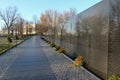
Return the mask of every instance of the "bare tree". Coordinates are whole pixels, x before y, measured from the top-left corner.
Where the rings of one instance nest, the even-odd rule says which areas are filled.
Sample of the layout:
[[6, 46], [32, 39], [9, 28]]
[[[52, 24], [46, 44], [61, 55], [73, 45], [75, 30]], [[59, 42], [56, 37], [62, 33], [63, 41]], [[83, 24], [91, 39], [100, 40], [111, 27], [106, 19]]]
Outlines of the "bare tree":
[[54, 38], [53, 37], [55, 38], [53, 39], [58, 38], [58, 34], [60, 34], [60, 41], [62, 41], [63, 33], [64, 31], [65, 33], [65, 29], [63, 28], [65, 28], [65, 24], [72, 18], [76, 15], [76, 10], [71, 8], [70, 10], [66, 11], [65, 11], [62, 13], [60, 13], [55, 10], [56, 11], [50, 10], [46, 10], [45, 13], [42, 14], [40, 18], [41, 24], [41, 25], [45, 25], [43, 26], [48, 28], [48, 33], [50, 36], [48, 37], [50, 37]]
[[59, 44], [63, 44], [62, 43], [63, 38], [62, 40], [63, 35], [63, 31], [65, 31], [65, 26], [69, 20], [70, 21], [76, 14], [76, 11], [73, 9], [68, 10], [70, 11], [64, 11], [64, 13], [63, 14], [59, 14], [58, 19], [58, 21], [60, 29], [60, 41], [61, 43]]
[[57, 27], [58, 19], [58, 14], [60, 14], [56, 11], [54, 11], [54, 13], [53, 18], [54, 16], [53, 21], [53, 26], [54, 38], [54, 43], [56, 38], [57, 40], [58, 38], [58, 25]]
[[18, 14], [17, 12], [17, 8], [15, 7], [8, 7], [8, 9], [7, 7], [5, 11], [0, 11], [0, 16], [1, 18], [4, 22], [8, 30], [8, 34], [10, 34], [10, 29], [12, 26], [14, 22], [17, 18]]
[[46, 33], [48, 31], [48, 27], [45, 27], [47, 26], [40, 24], [36, 24], [38, 25], [37, 28], [38, 29], [40, 30], [36, 33], [42, 34]]
[[52, 27], [53, 19], [53, 10], [46, 10], [45, 12], [49, 26]]
[[[116, 0], [114, 1], [114, 4], [111, 4], [112, 5], [112, 16], [117, 19], [116, 20], [117, 22], [116, 22], [118, 26], [120, 26], [120, 0]], [[114, 20], [115, 20], [115, 19]]]
[[37, 24], [37, 16], [35, 15], [33, 15], [33, 18], [34, 24]]
[[61, 13], [58, 17], [58, 22], [60, 29], [60, 44], [62, 44], [62, 39], [63, 33], [65, 22], [62, 14]]
[[69, 14], [70, 12], [70, 18], [73, 18], [77, 13], [76, 9], [74, 8], [70, 8]]
[[29, 23], [30, 22], [26, 21], [25, 26], [26, 35], [28, 35], [29, 31]]
[[18, 34], [19, 35], [21, 35], [22, 37], [23, 33], [23, 28], [25, 21], [23, 18], [19, 17], [18, 17], [15, 25], [16, 31]]
[[35, 26], [35, 30], [36, 34], [38, 31], [37, 28], [38, 30], [38, 24], [39, 26], [37, 16], [35, 15], [33, 15], [33, 19]]
[[63, 33], [65, 32], [63, 32], [65, 29], [65, 25], [69, 19], [68, 13], [69, 14], [68, 12], [64, 12], [64, 14], [60, 14], [58, 17], [58, 22], [60, 29], [60, 44], [62, 44], [63, 38]]
[[[47, 18], [45, 14], [43, 14], [45, 13], [41, 14], [40, 19], [40, 24], [39, 28], [40, 26], [39, 30], [40, 28], [39, 33], [43, 34], [46, 29], [48, 32], [48, 27]], [[44, 29], [45, 29], [45, 30], [44, 31]]]
[[108, 38], [109, 36], [108, 45], [109, 45], [108, 48], [108, 77], [112, 75], [113, 73], [116, 74], [120, 75], [120, 67], [116, 66], [117, 65], [119, 64], [120, 60], [119, 56], [120, 56], [118, 53], [120, 53], [120, 49], [119, 44], [120, 46], [120, 40], [119, 35], [120, 37], [119, 33], [120, 35], [120, 0], [110, 0], [111, 8], [111, 12], [109, 18], [109, 33]]
[[[49, 31], [47, 31], [49, 36], [49, 40], [50, 39], [52, 39], [54, 33], [53, 30], [53, 13], [54, 15], [53, 10], [49, 10], [51, 9], [47, 10], [46, 9], [45, 13], [42, 14], [40, 18], [41, 24], [41, 25], [45, 25], [43, 26], [49, 29], [47, 30]], [[45, 29], [46, 28], [44, 28], [44, 29]], [[50, 37], [51, 37], [51, 38], [50, 38]]]
[[80, 29], [81, 24], [79, 20], [77, 20], [75, 29], [77, 38], [77, 50], [79, 50], [80, 40], [79, 41], [80, 37], [80, 32], [81, 34]]

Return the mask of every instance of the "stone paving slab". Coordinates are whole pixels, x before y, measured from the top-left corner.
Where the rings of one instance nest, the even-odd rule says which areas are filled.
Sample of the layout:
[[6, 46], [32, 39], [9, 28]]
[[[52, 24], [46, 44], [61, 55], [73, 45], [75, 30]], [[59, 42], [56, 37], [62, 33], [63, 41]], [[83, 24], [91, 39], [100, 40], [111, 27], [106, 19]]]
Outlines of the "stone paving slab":
[[[34, 37], [32, 38], [24, 43], [27, 43], [22, 45], [21, 45], [20, 49], [21, 51], [21, 47], [24, 46], [24, 48], [22, 48], [22, 50], [20, 54], [18, 56], [13, 62], [9, 68], [6, 72], [4, 76], [3, 76], [1, 80], [56, 80], [56, 78], [49, 64], [49, 61], [48, 61], [46, 56], [42, 50], [40, 43], [40, 41], [39, 37]], [[18, 50], [19, 52], [19, 48], [18, 46]], [[16, 53], [17, 55], [17, 52]]]
[[[84, 69], [73, 66], [73, 65], [70, 60], [69, 60], [62, 55], [59, 54], [50, 47], [43, 41], [38, 37], [40, 36], [36, 36], [26, 41], [20, 45], [16, 48], [14, 48], [10, 54], [8, 52], [6, 55], [2, 56], [0, 56], [0, 65], [5, 66], [6, 63], [7, 65], [7, 69], [4, 70], [4, 73], [2, 73], [2, 78], [1, 76], [0, 80], [101, 80], [99, 79], [93, 75], [92, 75], [85, 70]], [[1, 67], [0, 68], [0, 73], [1, 71]]]
[[[16, 46], [15, 48], [13, 48], [6, 52], [5, 54], [1, 55], [0, 56], [0, 80], [1, 80], [1, 79], [4, 75], [6, 71], [7, 71], [14, 60], [16, 59], [19, 54], [20, 53], [24, 50], [19, 48], [18, 50], [18, 48]], [[22, 45], [18, 46], [20, 47]], [[24, 42], [24, 44], [25, 44], [25, 43]], [[17, 54], [16, 55], [16, 53], [17, 53]]]
[[[102, 80], [100, 79], [99, 78], [95, 76], [91, 73], [83, 68], [75, 67], [69, 59], [64, 57], [63, 55], [59, 54], [50, 47], [45, 43], [44, 42], [41, 44], [43, 47], [43, 49], [49, 61], [51, 67], [53, 71], [57, 78], [57, 80]], [[49, 48], [44, 48], [44, 47], [48, 47]]]

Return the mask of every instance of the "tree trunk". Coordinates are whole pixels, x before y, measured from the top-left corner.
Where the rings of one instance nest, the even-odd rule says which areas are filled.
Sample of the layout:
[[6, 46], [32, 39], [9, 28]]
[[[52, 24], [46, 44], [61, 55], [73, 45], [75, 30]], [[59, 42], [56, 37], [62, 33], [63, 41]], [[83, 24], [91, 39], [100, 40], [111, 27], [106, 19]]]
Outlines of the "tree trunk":
[[10, 35], [10, 28], [8, 26], [8, 35]]
[[61, 30], [60, 41], [60, 45], [62, 45], [62, 39], [63, 33], [62, 35], [63, 30], [63, 26]]
[[56, 35], [56, 28], [54, 26], [54, 41], [55, 43]]

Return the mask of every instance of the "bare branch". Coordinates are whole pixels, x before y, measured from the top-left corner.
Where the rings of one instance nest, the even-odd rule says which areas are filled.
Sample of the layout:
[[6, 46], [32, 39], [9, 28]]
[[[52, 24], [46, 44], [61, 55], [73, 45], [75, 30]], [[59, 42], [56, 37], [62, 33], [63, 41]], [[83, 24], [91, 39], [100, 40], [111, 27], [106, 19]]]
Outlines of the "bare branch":
[[17, 18], [18, 14], [17, 16], [17, 8], [15, 7], [8, 7], [8, 9], [7, 7], [5, 11], [0, 11], [0, 16], [1, 18], [4, 22], [8, 30], [8, 35], [10, 33], [10, 29], [12, 26], [14, 22]]

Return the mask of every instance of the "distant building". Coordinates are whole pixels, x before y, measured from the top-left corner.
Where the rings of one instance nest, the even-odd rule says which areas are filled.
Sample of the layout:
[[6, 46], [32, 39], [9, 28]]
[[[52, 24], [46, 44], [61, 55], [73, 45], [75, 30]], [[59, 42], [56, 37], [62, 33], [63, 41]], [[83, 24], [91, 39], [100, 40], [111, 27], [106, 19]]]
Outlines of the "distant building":
[[34, 24], [25, 24], [23, 27], [23, 35], [32, 34], [36, 34], [36, 25]]
[[0, 34], [1, 36], [9, 34], [8, 33], [8, 32], [7, 28], [3, 28], [0, 32]]

